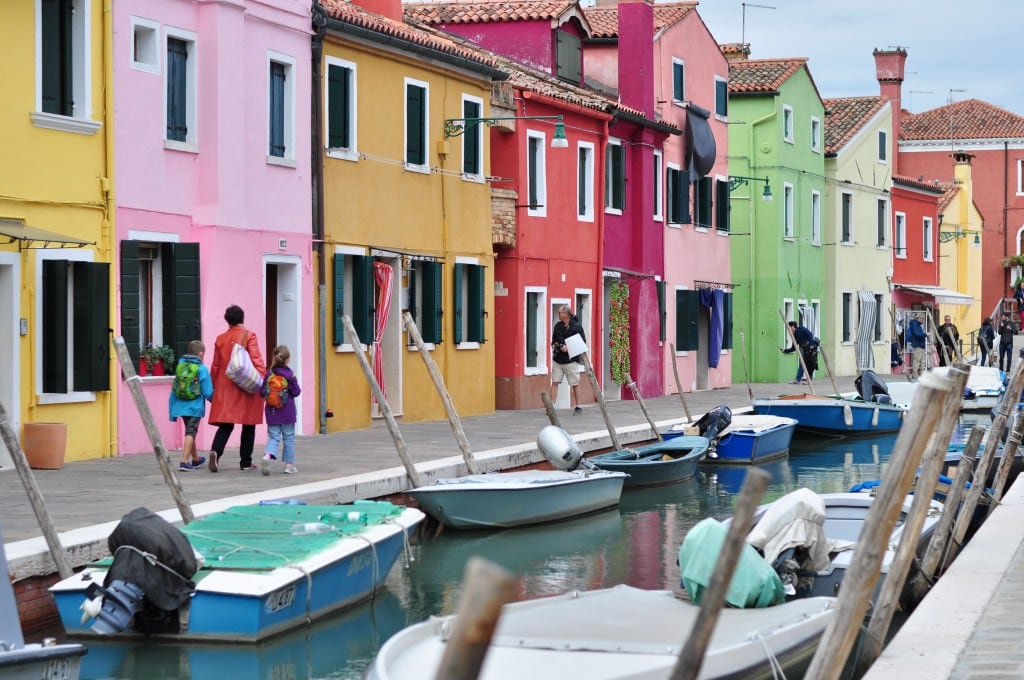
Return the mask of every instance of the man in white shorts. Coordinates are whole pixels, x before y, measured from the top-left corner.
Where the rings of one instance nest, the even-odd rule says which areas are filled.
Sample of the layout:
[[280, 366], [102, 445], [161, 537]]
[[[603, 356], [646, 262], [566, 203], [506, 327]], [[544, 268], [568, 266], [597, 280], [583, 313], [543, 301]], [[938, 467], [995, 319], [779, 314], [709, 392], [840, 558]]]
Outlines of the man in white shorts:
[[585, 332], [578, 320], [567, 305], [562, 305], [558, 310], [559, 321], [554, 324], [551, 344], [553, 355], [551, 382], [549, 393], [553, 403], [556, 396], [559, 383], [564, 379], [571, 386], [571, 403], [574, 415], [582, 415], [582, 410], [579, 404], [577, 391], [579, 383], [579, 366], [575, 357], [568, 354], [566, 344], [566, 339], [574, 335], [579, 335], [583, 342], [586, 342]]

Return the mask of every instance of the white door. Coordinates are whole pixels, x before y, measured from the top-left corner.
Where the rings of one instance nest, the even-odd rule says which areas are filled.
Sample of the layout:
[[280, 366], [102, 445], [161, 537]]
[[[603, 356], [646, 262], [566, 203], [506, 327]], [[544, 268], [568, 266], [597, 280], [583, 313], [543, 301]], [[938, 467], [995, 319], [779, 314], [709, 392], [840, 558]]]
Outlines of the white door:
[[[20, 363], [18, 335], [20, 331], [20, 309], [17, 284], [20, 270], [18, 253], [0, 253], [0, 356], [6, 357], [7, 369], [0, 372], [0, 400], [6, 412], [8, 421], [16, 437], [21, 439], [20, 422], [21, 408], [18, 400]], [[10, 455], [1, 437], [0, 440], [0, 472], [14, 469]]]
[[[289, 366], [301, 381], [303, 365], [307, 363], [315, 364], [314, 357], [303, 357], [301, 278], [301, 257], [286, 255], [273, 255], [264, 257], [265, 285], [265, 315], [267, 326], [265, 331], [266, 343], [266, 362], [269, 368], [274, 346], [283, 345], [288, 347], [290, 354]], [[298, 416], [296, 424], [296, 434], [302, 434], [303, 427], [303, 393], [295, 400]], [[308, 393], [312, 398], [316, 391], [311, 389]]]

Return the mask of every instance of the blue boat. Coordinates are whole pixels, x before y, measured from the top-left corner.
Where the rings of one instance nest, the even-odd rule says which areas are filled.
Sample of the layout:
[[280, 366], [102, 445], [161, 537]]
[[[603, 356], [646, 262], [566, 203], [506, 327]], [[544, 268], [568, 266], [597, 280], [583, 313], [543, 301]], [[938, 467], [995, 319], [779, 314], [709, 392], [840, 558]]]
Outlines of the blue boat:
[[[713, 450], [700, 463], [715, 464], [757, 464], [784, 457], [788, 454], [790, 445], [797, 423], [795, 419], [786, 417], [766, 415], [733, 415], [729, 427], [716, 435], [716, 442]], [[685, 435], [687, 425], [679, 424], [662, 431], [662, 436], [666, 439], [676, 438]]]
[[688, 479], [694, 476], [699, 462], [707, 453], [710, 442], [706, 437], [685, 435], [651, 444], [618, 450], [589, 457], [588, 461], [602, 470], [623, 472], [629, 475], [625, 482], [625, 487], [632, 487], [668, 484]]
[[384, 502], [360, 501], [347, 505], [270, 505], [238, 506], [200, 518], [179, 530], [142, 507], [125, 516], [108, 541], [115, 558], [98, 562], [50, 587], [65, 629], [70, 637], [144, 638], [148, 640], [254, 643], [360, 603], [381, 588], [394, 563], [409, 544], [409, 532], [425, 518], [421, 511]]
[[836, 396], [818, 396], [806, 394], [798, 394], [766, 399], [753, 399], [752, 404], [755, 413], [788, 417], [797, 421], [796, 427], [801, 431], [829, 436], [849, 436], [875, 434], [898, 431], [907, 409], [901, 405], [864, 401], [860, 399]]

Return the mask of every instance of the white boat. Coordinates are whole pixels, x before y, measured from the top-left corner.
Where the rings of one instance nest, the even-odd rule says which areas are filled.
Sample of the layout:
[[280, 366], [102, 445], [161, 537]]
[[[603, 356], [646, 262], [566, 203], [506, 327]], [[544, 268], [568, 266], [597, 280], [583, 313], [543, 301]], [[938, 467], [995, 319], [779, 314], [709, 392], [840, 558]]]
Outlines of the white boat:
[[430, 485], [418, 487], [408, 491], [422, 509], [443, 525], [456, 529], [508, 528], [561, 520], [595, 512], [618, 504], [627, 473], [598, 470], [584, 460], [582, 451], [570, 435], [560, 428], [549, 426], [542, 429], [538, 436], [538, 447], [557, 470], [526, 470], [467, 475], [455, 478], [442, 478]]
[[[621, 585], [607, 589], [579, 592], [504, 605], [479, 676], [480, 680], [563, 680], [567, 678], [651, 680], [669, 678], [701, 608], [666, 590], [652, 591]], [[788, 677], [799, 677], [809, 663], [824, 630], [835, 614], [834, 598], [807, 598], [764, 609], [722, 609], [698, 677], [704, 680], [731, 678], [757, 679], [779, 677], [774, 673], [779, 666]], [[434, 617], [405, 629], [384, 643], [368, 672], [369, 680], [408, 680], [435, 677], [456, 616]]]
[[[998, 367], [990, 366], [971, 366], [965, 388], [965, 395], [961, 404], [961, 410], [968, 411], [979, 411], [988, 412], [998, 405], [1005, 390], [1003, 379], [1003, 374]], [[936, 367], [931, 370], [935, 373], [944, 377], [948, 375], [948, 367]]]
[[[88, 650], [81, 644], [75, 643], [57, 644], [53, 638], [47, 638], [41, 643], [25, 643], [20, 624], [17, 605], [10, 579], [5, 579], [0, 584], [0, 678], [7, 680], [77, 680], [80, 676], [81, 660]], [[0, 528], [0, 565], [5, 573], [9, 573], [2, 533]]]

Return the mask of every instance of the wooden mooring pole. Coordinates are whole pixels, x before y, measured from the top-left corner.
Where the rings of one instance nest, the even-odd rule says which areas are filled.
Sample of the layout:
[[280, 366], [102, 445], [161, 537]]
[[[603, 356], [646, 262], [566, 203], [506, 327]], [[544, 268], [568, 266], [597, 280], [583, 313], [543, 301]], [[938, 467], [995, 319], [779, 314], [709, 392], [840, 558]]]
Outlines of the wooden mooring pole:
[[670, 343], [671, 361], [675, 383], [676, 385], [678, 394], [687, 418], [687, 423], [691, 424], [694, 422], [683, 391], [679, 375], [677, 363], [675, 359], [676, 351], [674, 343]]
[[612, 423], [604, 396], [596, 377], [592, 364], [589, 357], [589, 352], [584, 352], [579, 356], [582, 360], [587, 374], [595, 393], [596, 398], [607, 428], [612, 445], [614, 450], [622, 450], [618, 437], [617, 431]]
[[641, 410], [651, 429], [653, 434], [658, 441], [663, 441], [663, 437], [659, 431], [647, 408], [643, 398], [635, 382], [627, 372], [626, 380], [629, 388], [640, 406]]
[[562, 426], [556, 410], [548, 392], [546, 391], [541, 391], [540, 397], [544, 405], [546, 414], [551, 424], [562, 429]]

